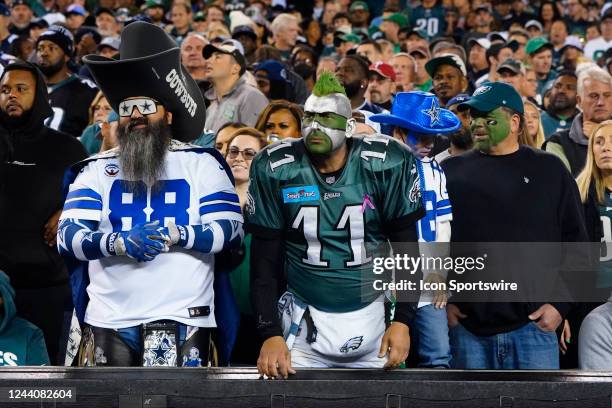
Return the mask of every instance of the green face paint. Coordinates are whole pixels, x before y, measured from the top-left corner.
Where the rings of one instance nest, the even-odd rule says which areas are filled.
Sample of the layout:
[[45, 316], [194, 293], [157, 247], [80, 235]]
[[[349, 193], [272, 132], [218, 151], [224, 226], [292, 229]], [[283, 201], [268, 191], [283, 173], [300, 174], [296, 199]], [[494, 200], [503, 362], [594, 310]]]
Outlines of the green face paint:
[[479, 150], [486, 153], [490, 151], [492, 147], [497, 145], [507, 138], [510, 133], [510, 118], [500, 107], [487, 113], [472, 111], [471, 131], [473, 136], [475, 147]]
[[314, 154], [328, 154], [337, 149], [346, 138], [347, 118], [331, 112], [320, 113], [310, 112], [306, 112], [302, 122], [302, 134], [307, 149]]

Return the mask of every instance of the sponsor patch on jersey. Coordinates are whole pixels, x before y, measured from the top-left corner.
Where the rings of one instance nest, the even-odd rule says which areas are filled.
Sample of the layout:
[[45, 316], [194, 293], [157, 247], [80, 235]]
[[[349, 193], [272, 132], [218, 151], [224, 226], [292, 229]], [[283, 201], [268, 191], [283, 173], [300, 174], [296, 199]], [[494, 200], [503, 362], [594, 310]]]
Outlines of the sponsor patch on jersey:
[[119, 167], [118, 165], [113, 163], [110, 163], [106, 165], [104, 171], [107, 176], [112, 177], [116, 177], [119, 172]]
[[318, 201], [320, 197], [319, 191], [317, 186], [309, 185], [311, 186], [302, 186], [286, 188], [282, 190], [284, 203], [292, 203], [312, 201]]
[[340, 192], [325, 192], [323, 196], [323, 200], [327, 200], [341, 197], [342, 193]]

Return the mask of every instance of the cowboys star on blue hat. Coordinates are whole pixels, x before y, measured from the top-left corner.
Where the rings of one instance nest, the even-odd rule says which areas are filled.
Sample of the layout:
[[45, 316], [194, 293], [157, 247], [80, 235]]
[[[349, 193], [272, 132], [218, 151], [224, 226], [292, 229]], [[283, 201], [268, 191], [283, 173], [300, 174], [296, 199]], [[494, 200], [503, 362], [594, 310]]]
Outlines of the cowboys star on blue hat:
[[437, 97], [432, 93], [420, 91], [413, 91], [411, 92], [403, 92], [396, 94], [390, 113], [372, 115], [369, 120], [379, 123], [392, 125], [406, 129], [417, 134], [444, 134], [451, 133], [458, 129], [461, 125], [459, 118], [453, 113], [446, 109], [440, 108]]

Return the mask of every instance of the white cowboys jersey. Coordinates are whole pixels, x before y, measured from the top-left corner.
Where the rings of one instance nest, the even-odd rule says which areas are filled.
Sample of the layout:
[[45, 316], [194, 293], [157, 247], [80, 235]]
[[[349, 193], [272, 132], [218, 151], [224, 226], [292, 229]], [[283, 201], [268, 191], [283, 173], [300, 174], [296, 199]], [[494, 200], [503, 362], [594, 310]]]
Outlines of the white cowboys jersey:
[[[133, 226], [158, 220], [162, 226], [172, 220], [178, 225], [198, 225], [217, 220], [231, 220], [236, 230], [243, 221], [239, 205], [226, 199], [236, 191], [223, 166], [210, 153], [189, 150], [195, 147], [173, 141], [166, 156], [164, 177], [153, 186], [146, 186], [144, 194], [137, 194], [133, 186], [145, 188], [144, 182], [125, 181], [116, 150], [102, 154], [86, 165], [70, 187], [71, 197], [77, 197], [66, 201], [61, 219], [75, 219], [99, 222], [98, 231], [106, 233], [130, 230]], [[162, 253], [151, 262], [138, 262], [125, 256], [112, 256], [89, 262], [90, 285], [86, 288], [90, 299], [85, 316], [85, 322], [98, 327], [111, 328], [125, 328], [156, 320], [167, 319], [198, 327], [215, 327], [213, 282], [214, 255], [173, 246], [169, 253]], [[190, 317], [189, 308], [207, 308], [209, 312], [208, 316]], [[213, 247], [222, 247], [223, 243], [215, 240]], [[66, 245], [61, 235], [58, 244]]]

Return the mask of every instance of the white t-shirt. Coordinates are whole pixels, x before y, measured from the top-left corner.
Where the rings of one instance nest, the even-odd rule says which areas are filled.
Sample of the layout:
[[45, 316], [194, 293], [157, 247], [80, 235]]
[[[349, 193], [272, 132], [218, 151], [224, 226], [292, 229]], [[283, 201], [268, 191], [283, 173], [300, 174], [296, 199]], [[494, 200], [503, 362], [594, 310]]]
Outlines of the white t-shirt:
[[597, 55], [594, 54], [605, 53], [608, 48], [612, 47], [612, 41], [607, 41], [602, 37], [598, 37], [587, 42], [584, 48], [584, 56], [594, 61]]

